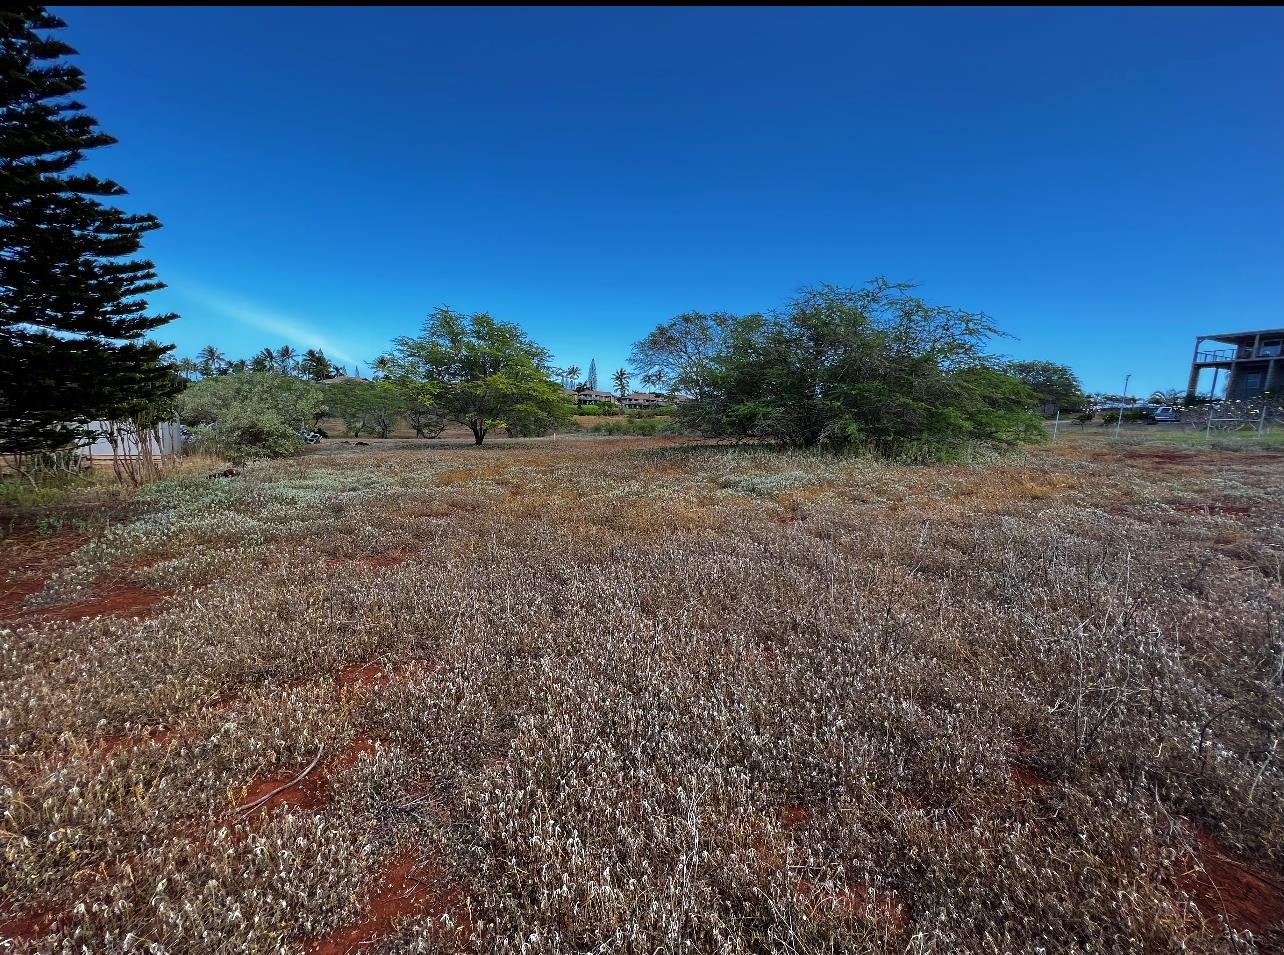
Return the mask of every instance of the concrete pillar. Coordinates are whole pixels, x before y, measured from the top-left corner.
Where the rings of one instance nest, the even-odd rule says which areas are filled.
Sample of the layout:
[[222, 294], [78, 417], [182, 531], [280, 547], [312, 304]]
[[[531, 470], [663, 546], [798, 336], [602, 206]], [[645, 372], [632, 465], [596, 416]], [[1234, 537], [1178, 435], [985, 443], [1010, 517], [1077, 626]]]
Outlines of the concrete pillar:
[[1187, 402], [1197, 395], [1198, 382], [1200, 375], [1201, 367], [1197, 364], [1203, 337], [1197, 337], [1195, 341], [1194, 351], [1192, 355], [1192, 361], [1191, 368], [1188, 380], [1187, 397]]

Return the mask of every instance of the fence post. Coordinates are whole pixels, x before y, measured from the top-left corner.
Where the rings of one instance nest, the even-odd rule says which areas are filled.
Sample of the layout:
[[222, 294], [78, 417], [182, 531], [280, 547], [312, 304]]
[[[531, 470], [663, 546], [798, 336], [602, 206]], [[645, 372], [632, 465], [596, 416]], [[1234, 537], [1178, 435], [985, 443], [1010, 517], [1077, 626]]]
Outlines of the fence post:
[[1210, 402], [1207, 406], [1206, 441], [1210, 440], [1211, 427], [1214, 411], [1214, 405]]
[[1259, 422], [1257, 430], [1257, 434], [1260, 439], [1264, 435], [1264, 426], [1267, 408], [1266, 403], [1264, 403], [1259, 418]]
[[1058, 408], [1056, 413], [1056, 417], [1054, 421], [1054, 428], [1053, 432], [1052, 441], [1055, 442], [1057, 436], [1059, 425], [1060, 413], [1060, 409]]

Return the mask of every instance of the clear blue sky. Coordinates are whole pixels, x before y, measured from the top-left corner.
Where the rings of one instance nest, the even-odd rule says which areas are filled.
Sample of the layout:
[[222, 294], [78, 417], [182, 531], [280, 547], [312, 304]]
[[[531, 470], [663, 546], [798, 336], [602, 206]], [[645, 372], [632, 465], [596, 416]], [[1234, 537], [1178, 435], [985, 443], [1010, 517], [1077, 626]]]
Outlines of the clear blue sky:
[[87, 166], [126, 185], [131, 207], [154, 211], [166, 225], [145, 247], [170, 287], [154, 303], [183, 317], [162, 331], [187, 355], [208, 342], [235, 356], [288, 342], [365, 363], [440, 303], [519, 322], [562, 363], [597, 361], [602, 380], [625, 360], [629, 345], [660, 322], [686, 309], [756, 311], [781, 303], [805, 283], [857, 284], [878, 274], [921, 282], [925, 298], [988, 313], [1016, 338], [996, 346], [1003, 354], [1068, 362], [1091, 390], [1118, 390], [1131, 371], [1134, 390], [1183, 386], [1196, 333], [1284, 325], [1284, 12], [1277, 9], [774, 9], [178, 9], [57, 7], [89, 82], [83, 100], [120, 144], [93, 156]]

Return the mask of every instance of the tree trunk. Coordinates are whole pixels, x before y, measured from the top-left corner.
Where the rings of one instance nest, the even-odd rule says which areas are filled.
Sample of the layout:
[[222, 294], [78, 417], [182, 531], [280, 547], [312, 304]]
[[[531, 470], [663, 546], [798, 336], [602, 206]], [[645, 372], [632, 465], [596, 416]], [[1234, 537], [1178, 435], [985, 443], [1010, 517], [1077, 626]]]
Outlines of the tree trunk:
[[482, 445], [487, 430], [478, 423], [474, 422], [469, 425], [474, 437], [474, 441], [476, 446]]

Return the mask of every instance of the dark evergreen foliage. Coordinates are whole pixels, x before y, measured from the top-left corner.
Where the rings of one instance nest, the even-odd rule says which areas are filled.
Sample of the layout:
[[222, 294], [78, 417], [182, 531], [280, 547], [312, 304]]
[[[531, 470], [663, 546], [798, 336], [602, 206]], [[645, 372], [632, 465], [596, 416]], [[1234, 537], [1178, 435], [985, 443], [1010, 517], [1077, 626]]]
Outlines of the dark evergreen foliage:
[[126, 194], [118, 183], [73, 170], [90, 150], [115, 143], [72, 97], [85, 87], [81, 71], [63, 59], [76, 51], [47, 33], [66, 26], [61, 19], [34, 5], [0, 11], [0, 453], [30, 453], [60, 448], [82, 431], [76, 422], [134, 417], [177, 392], [182, 381], [164, 357], [171, 347], [145, 340], [145, 334], [175, 318], [174, 314], [148, 315], [145, 296], [161, 288], [151, 261], [135, 258], [143, 235], [161, 226], [151, 214], [131, 214], [99, 201]]

